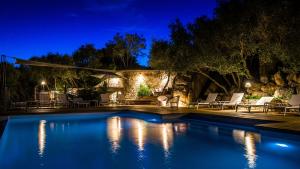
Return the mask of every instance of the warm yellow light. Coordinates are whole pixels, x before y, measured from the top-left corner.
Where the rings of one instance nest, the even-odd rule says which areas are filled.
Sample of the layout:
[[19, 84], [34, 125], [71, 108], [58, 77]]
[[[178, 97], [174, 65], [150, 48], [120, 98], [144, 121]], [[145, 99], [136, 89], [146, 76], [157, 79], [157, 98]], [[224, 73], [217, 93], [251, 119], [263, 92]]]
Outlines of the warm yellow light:
[[120, 78], [112, 78], [110, 79], [109, 80], [109, 87], [122, 87]]
[[249, 168], [255, 168], [256, 164], [256, 161], [257, 157], [256, 152], [255, 139], [254, 135], [250, 134], [251, 133], [246, 133], [245, 140], [245, 147], [246, 153], [245, 155], [248, 161], [248, 164]]
[[138, 146], [140, 151], [144, 150], [144, 137], [143, 139], [144, 135], [144, 128], [141, 121], [138, 121], [137, 125], [138, 129]]
[[245, 88], [251, 88], [252, 84], [250, 82], [246, 82], [245, 84]]
[[138, 87], [143, 84], [145, 83], [145, 79], [143, 75], [141, 74], [139, 74], [136, 78], [136, 84]]
[[172, 145], [173, 141], [173, 128], [172, 124], [162, 124], [161, 129], [161, 133], [162, 145], [165, 152], [165, 157], [168, 157], [169, 153], [169, 150]]
[[134, 142], [137, 146], [139, 151], [142, 152], [144, 150], [145, 140], [146, 130], [145, 125], [146, 125], [144, 121], [136, 119], [131, 119], [130, 121], [132, 125], [132, 129], [131, 132], [133, 133], [130, 133]]
[[41, 80], [41, 85], [44, 85], [42, 86], [46, 85], [46, 81], [44, 79], [42, 82]]
[[248, 167], [251, 168], [255, 168], [256, 166], [257, 157], [256, 152], [256, 142], [260, 142], [260, 135], [255, 133], [249, 132], [247, 132], [243, 130], [233, 130], [233, 137], [236, 142], [244, 145], [245, 153], [244, 155], [248, 162]]
[[120, 147], [119, 143], [121, 138], [121, 121], [120, 117], [112, 117], [107, 120], [107, 131], [108, 137], [111, 143], [111, 147], [112, 151], [113, 152], [115, 153]]
[[177, 133], [175, 134], [185, 133], [187, 131], [187, 127], [188, 127], [186, 123], [176, 123], [172, 126], [174, 126], [174, 131]]
[[240, 144], [244, 144], [245, 135], [245, 131], [243, 130], [239, 130], [235, 129], [232, 131], [232, 135], [235, 142]]
[[38, 134], [38, 140], [39, 154], [42, 158], [43, 156], [46, 144], [46, 132], [45, 125], [46, 127], [46, 122], [45, 120], [41, 120], [39, 123]]

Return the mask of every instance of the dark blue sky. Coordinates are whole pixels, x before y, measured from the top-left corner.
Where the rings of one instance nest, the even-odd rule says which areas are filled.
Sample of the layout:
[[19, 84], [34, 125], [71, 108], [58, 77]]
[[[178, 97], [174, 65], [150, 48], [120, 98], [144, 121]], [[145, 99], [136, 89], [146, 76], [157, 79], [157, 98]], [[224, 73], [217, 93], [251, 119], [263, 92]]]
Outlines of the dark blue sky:
[[[118, 32], [123, 33], [138, 33], [142, 35], [147, 39], [148, 51], [153, 38], [168, 38], [169, 34], [168, 28], [168, 24], [178, 18], [185, 23], [193, 21], [195, 18], [202, 15], [213, 16], [213, 9], [216, 5], [215, 0], [0, 0], [0, 54], [4, 54], [8, 56], [13, 56], [26, 59], [34, 55], [42, 55], [51, 52], [57, 52], [63, 54], [70, 54], [81, 45], [88, 43], [92, 43], [98, 48], [103, 47], [107, 41], [111, 40], [113, 36]], [[147, 62], [147, 58], [139, 58], [139, 63], [145, 65]]]

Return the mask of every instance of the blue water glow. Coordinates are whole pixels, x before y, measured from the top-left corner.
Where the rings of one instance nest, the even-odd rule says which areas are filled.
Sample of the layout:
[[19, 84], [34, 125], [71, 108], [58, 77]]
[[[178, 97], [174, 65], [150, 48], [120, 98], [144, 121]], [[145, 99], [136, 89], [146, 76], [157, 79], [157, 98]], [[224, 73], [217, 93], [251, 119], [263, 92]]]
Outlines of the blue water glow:
[[240, 126], [226, 126], [220, 123], [209, 124], [204, 122], [187, 120], [165, 121], [156, 115], [128, 112], [113, 113], [72, 114], [64, 115], [43, 115], [10, 117], [0, 141], [0, 169], [35, 169], [39, 168], [52, 169], [97, 169], [101, 168], [110, 169], [200, 169], [299, 169], [300, 153], [300, 145], [298, 137], [285, 139], [284, 133], [278, 138], [271, 135], [263, 134], [253, 129], [245, 129]]

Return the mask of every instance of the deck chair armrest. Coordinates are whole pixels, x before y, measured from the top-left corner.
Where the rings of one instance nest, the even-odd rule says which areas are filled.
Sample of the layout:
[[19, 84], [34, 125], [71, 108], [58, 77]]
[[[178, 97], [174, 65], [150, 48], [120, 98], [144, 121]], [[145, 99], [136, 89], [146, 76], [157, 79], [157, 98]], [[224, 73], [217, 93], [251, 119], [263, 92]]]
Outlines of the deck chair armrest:
[[218, 101], [218, 103], [229, 103], [231, 101]]
[[264, 106], [268, 106], [274, 104], [270, 102], [266, 102], [265, 101]]

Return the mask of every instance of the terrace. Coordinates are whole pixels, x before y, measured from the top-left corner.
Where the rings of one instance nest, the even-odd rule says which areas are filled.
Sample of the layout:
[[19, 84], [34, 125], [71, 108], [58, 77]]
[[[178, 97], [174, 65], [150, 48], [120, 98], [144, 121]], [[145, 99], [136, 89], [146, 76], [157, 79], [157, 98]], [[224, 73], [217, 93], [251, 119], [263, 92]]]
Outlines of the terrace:
[[222, 169], [299, 169], [300, 156], [300, 49], [299, 2], [292, 0], [235, 0], [201, 1], [187, 0], [182, 2], [163, 0], [158, 2], [128, 0], [120, 1], [102, 1], [88, 0], [49, 2], [30, 1], [25, 4], [12, 0], [3, 3], [1, 10], [4, 15], [2, 33], [0, 65], [0, 169], [39, 168], [51, 169], [55, 168], [80, 169], [90, 168], [125, 169], [146, 168], [165, 169]]

